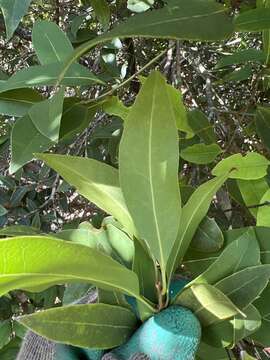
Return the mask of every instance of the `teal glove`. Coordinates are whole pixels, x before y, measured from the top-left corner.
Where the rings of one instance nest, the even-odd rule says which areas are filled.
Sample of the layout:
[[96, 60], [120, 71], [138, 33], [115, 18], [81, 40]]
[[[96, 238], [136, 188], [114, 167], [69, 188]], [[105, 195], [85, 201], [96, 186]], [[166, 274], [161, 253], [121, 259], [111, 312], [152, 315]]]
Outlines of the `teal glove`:
[[[172, 306], [149, 318], [133, 335], [128, 342], [108, 353], [115, 359], [127, 360], [140, 353], [144, 354], [152, 360], [193, 360], [200, 342], [201, 334], [201, 327], [199, 322], [195, 315], [188, 309], [178, 306]], [[105, 352], [96, 350], [83, 349], [62, 345], [57, 345], [55, 360], [77, 360], [81, 359], [94, 360], [101, 360]], [[181, 278], [181, 280], [174, 280], [171, 285], [170, 292], [170, 297], [173, 298], [189, 281]], [[136, 306], [133, 302], [133, 298], [129, 298], [129, 302]]]
[[[172, 306], [147, 320], [133, 335], [127, 343], [110, 352], [116, 359], [127, 360], [131, 358], [134, 354], [141, 353], [145, 354], [152, 360], [193, 360], [200, 342], [201, 332], [201, 327], [199, 322], [190, 310], [179, 306]], [[58, 353], [54, 360], [76, 360], [80, 359], [101, 360], [105, 352], [99, 351], [71, 348], [73, 347], [58, 346]]]

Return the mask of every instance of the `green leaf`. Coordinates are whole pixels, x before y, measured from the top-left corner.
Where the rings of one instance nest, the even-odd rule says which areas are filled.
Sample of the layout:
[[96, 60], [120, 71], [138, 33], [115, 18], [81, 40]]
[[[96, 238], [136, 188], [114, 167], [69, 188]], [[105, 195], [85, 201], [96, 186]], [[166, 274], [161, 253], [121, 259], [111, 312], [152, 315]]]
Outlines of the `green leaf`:
[[[34, 125], [30, 117], [27, 115], [22, 118], [17, 120], [14, 125], [12, 129], [11, 138], [11, 161], [9, 169], [10, 173], [14, 173], [27, 163], [32, 160], [34, 156], [33, 153], [40, 151], [45, 151], [51, 147], [54, 143], [49, 139], [40, 133]], [[24, 136], [21, 135], [24, 134]]]
[[270, 285], [268, 285], [259, 298], [255, 300], [254, 304], [256, 307], [260, 312], [262, 318], [262, 322], [261, 327], [256, 333], [252, 335], [252, 339], [266, 346], [270, 345], [269, 344], [270, 338], [270, 310], [269, 303], [270, 289]]
[[[262, 179], [254, 180], [247, 180], [249, 181], [237, 179], [237, 183], [246, 206], [248, 207], [260, 204], [260, 202], [263, 196], [269, 188], [269, 186], [265, 178], [260, 178]], [[256, 218], [259, 208], [254, 207], [256, 208], [251, 208], [247, 209], [251, 212], [252, 216], [253, 214]]]
[[98, 303], [105, 304], [114, 305], [124, 307], [129, 309], [132, 310], [132, 308], [127, 301], [125, 295], [118, 292], [114, 292], [101, 289], [98, 289]]
[[217, 142], [217, 140], [213, 126], [210, 123], [208, 119], [205, 115], [204, 113], [199, 110], [192, 110], [187, 113], [188, 120], [188, 124], [194, 133], [199, 136], [202, 141], [206, 144], [209, 145]]
[[188, 123], [188, 119], [181, 92], [172, 86], [168, 84], [167, 85], [167, 90], [173, 109], [175, 113], [176, 125], [178, 129], [179, 130], [185, 133], [187, 138], [194, 136], [193, 130], [191, 128]]
[[44, 136], [52, 141], [57, 142], [59, 139], [60, 130], [63, 107], [64, 96], [65, 94], [65, 90], [63, 87], [51, 98], [37, 103], [31, 107], [29, 111], [29, 115], [33, 123], [39, 132]]
[[221, 249], [223, 245], [224, 241], [223, 233], [219, 227], [214, 219], [207, 217], [200, 223], [190, 245], [190, 248], [195, 250], [209, 253], [210, 252], [215, 252]]
[[133, 270], [137, 275], [139, 280], [140, 286], [140, 290], [142, 295], [154, 303], [157, 303], [157, 293], [156, 284], [158, 280], [157, 277], [157, 271], [155, 268], [156, 266], [153, 259], [151, 257], [148, 250], [136, 239], [134, 241], [135, 250], [135, 254], [133, 264]]
[[38, 154], [37, 157], [60, 174], [66, 181], [77, 189], [79, 193], [94, 203], [109, 214], [113, 215], [117, 219], [133, 234], [135, 233], [133, 222], [127, 208], [119, 185], [118, 172], [116, 169], [103, 163], [97, 161], [93, 159], [49, 154]]
[[0, 94], [0, 113], [4, 115], [19, 117], [26, 115], [31, 106], [38, 102], [43, 100], [43, 97], [36, 91], [31, 89], [25, 88], [26, 89], [13, 90], [5, 92]]
[[[59, 75], [61, 72], [63, 67], [63, 63], [55, 63], [53, 64], [32, 66], [21, 70], [16, 73], [12, 76], [5, 82], [1, 85], [0, 89], [0, 93], [16, 89], [28, 87], [43, 86], [54, 86], [57, 82]], [[91, 72], [85, 67], [79, 64], [73, 64], [66, 73], [61, 85], [70, 86], [80, 86], [87, 85], [95, 83], [104, 83], [100, 80]]]
[[23, 225], [12, 225], [4, 228], [0, 229], [0, 236], [16, 236], [31, 235], [35, 235], [39, 233], [39, 230], [36, 229], [29, 226]]
[[250, 229], [236, 240], [234, 241], [225, 248], [215, 262], [213, 262], [205, 272], [204, 272], [191, 283], [202, 283], [206, 282], [212, 285], [228, 276], [229, 276], [239, 271], [251, 266], [255, 266], [260, 264], [260, 249], [257, 241], [256, 240], [254, 230]]
[[203, 326], [208, 326], [216, 323], [221, 321], [221, 320], [229, 318], [241, 311], [231, 302], [229, 298], [216, 288], [208, 284], [195, 284], [183, 290], [173, 301], [174, 304], [180, 305], [191, 309], [198, 318]]
[[27, 12], [31, 2], [31, 0], [0, 0], [0, 7], [2, 11], [4, 17], [6, 29], [7, 39], [8, 41], [12, 37], [22, 18]]
[[1, 349], [10, 342], [12, 335], [12, 325], [10, 320], [6, 320], [4, 321], [0, 321], [0, 349]]
[[251, 61], [252, 62], [258, 62], [262, 63], [265, 62], [266, 56], [264, 52], [256, 49], [251, 48], [249, 49], [241, 50], [236, 52], [231, 55], [224, 56], [217, 64], [215, 68], [218, 69], [228, 66], [235, 65], [237, 65]]
[[[201, 340], [199, 348], [196, 355], [196, 360], [204, 360], [208, 359], [223, 360], [228, 360], [228, 354], [226, 350], [221, 348], [217, 348], [209, 345], [202, 341]], [[231, 358], [231, 360], [233, 360], [236, 358]]]
[[51, 234], [52, 236], [84, 245], [100, 251], [110, 256], [114, 259], [121, 263], [125, 264], [127, 267], [131, 268], [134, 256], [134, 244], [132, 240], [128, 237], [126, 233], [122, 231], [112, 224], [108, 224], [100, 229], [96, 229], [89, 223], [81, 223], [78, 229], [74, 229], [64, 230], [60, 232]]
[[203, 329], [203, 341], [212, 346], [219, 347], [234, 347], [238, 342], [247, 337], [254, 338], [251, 335], [259, 329], [261, 325], [261, 316], [259, 312], [253, 305], [249, 305], [244, 311], [245, 315], [237, 314], [231, 319], [226, 320], [207, 327]]
[[91, 4], [94, 10], [95, 14], [97, 18], [103, 26], [103, 27], [107, 28], [110, 22], [110, 8], [106, 0], [91, 0]]
[[71, 43], [66, 35], [55, 23], [45, 20], [41, 21], [40, 20], [35, 22], [33, 27], [32, 34], [32, 41], [34, 49], [36, 53], [41, 64], [43, 65], [65, 61], [73, 52], [73, 47]]
[[180, 156], [185, 160], [192, 163], [199, 164], [207, 164], [213, 162], [217, 156], [221, 153], [222, 153], [222, 149], [216, 144], [207, 145], [203, 144], [195, 144], [193, 145], [188, 147], [184, 149], [180, 152]]
[[108, 98], [102, 105], [102, 110], [110, 115], [118, 116], [119, 117], [124, 120], [126, 120], [130, 110], [130, 108], [126, 107], [122, 102], [117, 96], [108, 97]]
[[176, 267], [180, 265], [196, 231], [199, 225], [207, 213], [213, 198], [215, 194], [227, 179], [228, 175], [227, 174], [220, 177], [215, 178], [201, 185], [191, 196], [186, 205], [182, 208], [181, 225], [179, 229], [178, 235], [170, 255], [167, 271], [170, 278]]
[[66, 307], [51, 309], [26, 316], [20, 318], [19, 322], [36, 333], [54, 341], [80, 347], [84, 347], [98, 349], [110, 349], [120, 345], [126, 341], [134, 331], [136, 327], [137, 320], [132, 311], [122, 307], [103, 304], [90, 304], [86, 305], [71, 305]]
[[257, 132], [264, 144], [269, 150], [270, 148], [270, 108], [269, 108], [265, 106], [260, 106], [257, 108], [256, 117], [256, 126]]
[[227, 296], [228, 296], [235, 305], [240, 308], [243, 309], [253, 302], [260, 294], [264, 289], [269, 281], [270, 275], [270, 265], [259, 265], [246, 268], [227, 277], [219, 281], [219, 282], [214, 285]]
[[231, 72], [223, 77], [220, 81], [221, 83], [229, 81], [243, 81], [248, 79], [252, 76], [254, 71], [251, 65], [246, 65], [246, 66]]
[[250, 32], [266, 30], [270, 28], [270, 9], [266, 8], [259, 8], [248, 11], [242, 12], [235, 20], [235, 31], [246, 31]]
[[[81, 282], [93, 284], [102, 288], [116, 290], [138, 298], [139, 292], [139, 286], [138, 279], [135, 273], [127, 269], [114, 260], [98, 251], [82, 245], [47, 237], [36, 236], [28, 237], [25, 236], [0, 240], [0, 252], [2, 255], [0, 259], [0, 294], [5, 294], [11, 290], [20, 289], [31, 291], [42, 291], [51, 286], [62, 283], [68, 283]], [[13, 260], [6, 267], [6, 261], [11, 255]]]
[[254, 180], [259, 179], [263, 177], [267, 174], [267, 168], [269, 164], [269, 160], [268, 160], [263, 156], [257, 153], [253, 152], [248, 152], [244, 157], [240, 154], [235, 154], [224, 159], [218, 163], [212, 171], [212, 175], [219, 176], [230, 171], [229, 178], [237, 179], [250, 180]]
[[190, 0], [188, 3], [184, 0], [178, 0], [161, 9], [137, 15], [129, 19], [112, 30], [110, 34], [119, 37], [139, 36], [163, 38], [170, 38], [188, 40], [220, 40], [228, 37], [234, 29], [231, 22], [226, 13], [227, 9], [220, 5], [208, 0], [204, 1]]
[[143, 12], [147, 10], [154, 4], [154, 0], [128, 0], [127, 4], [127, 8], [131, 11], [138, 13], [139, 13]]
[[158, 260], [163, 273], [178, 230], [181, 210], [180, 203], [180, 194], [178, 182], [178, 137], [174, 112], [168, 95], [165, 79], [157, 72], [152, 72], [144, 84], [125, 122], [124, 131], [121, 142], [119, 160], [120, 166], [120, 181], [126, 203], [141, 238], [145, 240], [154, 256]]
[[261, 199], [259, 203], [261, 204], [265, 204], [265, 206], [261, 206], [258, 208], [257, 215], [257, 226], [262, 226], [269, 227], [270, 225], [270, 216], [269, 218], [270, 212], [270, 189], [268, 189]]
[[6, 215], [8, 213], [7, 209], [0, 204], [0, 217]]

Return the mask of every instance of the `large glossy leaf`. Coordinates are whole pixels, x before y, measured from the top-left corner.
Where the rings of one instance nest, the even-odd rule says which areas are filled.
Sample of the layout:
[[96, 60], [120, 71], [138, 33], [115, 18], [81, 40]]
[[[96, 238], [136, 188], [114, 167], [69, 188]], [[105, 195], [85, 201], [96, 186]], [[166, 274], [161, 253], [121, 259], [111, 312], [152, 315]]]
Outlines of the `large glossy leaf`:
[[[22, 118], [17, 120], [14, 125], [12, 129], [11, 138], [11, 161], [9, 169], [11, 173], [14, 173], [24, 165], [33, 159], [34, 155], [32, 154], [35, 152], [45, 151], [49, 149], [54, 143], [49, 139], [40, 133], [34, 125], [30, 117], [27, 115]], [[21, 135], [24, 134], [24, 136]]]
[[43, 97], [36, 91], [32, 89], [24, 88], [26, 89], [13, 90], [5, 92], [0, 94], [0, 113], [6, 115], [12, 116], [19, 117], [26, 115], [31, 106], [38, 102], [43, 100]]
[[215, 262], [204, 272], [191, 283], [202, 283], [206, 282], [213, 285], [224, 278], [246, 268], [246, 267], [258, 265], [260, 264], [260, 249], [253, 230], [252, 228], [240, 237], [227, 246], [222, 252]]
[[256, 127], [258, 134], [266, 147], [270, 150], [270, 108], [269, 108], [265, 106], [260, 106], [257, 108], [256, 117]]
[[[47, 85], [54, 85], [57, 83], [58, 77], [63, 67], [63, 63], [52, 63], [54, 64], [32, 66], [28, 68], [23, 69], [19, 71], [12, 76], [5, 82], [1, 84], [0, 89], [0, 93], [20, 88], [40, 86]], [[73, 64], [66, 73], [61, 84], [68, 86], [80, 86], [87, 85], [95, 83], [103, 83], [95, 75], [82, 65], [78, 64]]]
[[261, 316], [259, 312], [253, 305], [249, 305], [244, 311], [245, 316], [240, 314], [236, 314], [233, 318], [209, 326], [204, 328], [202, 340], [212, 346], [221, 347], [228, 347], [232, 348], [240, 341], [248, 336], [252, 338], [252, 334], [260, 328], [261, 324]]
[[269, 227], [270, 225], [270, 189], [268, 189], [261, 199], [259, 203], [262, 204], [266, 204], [264, 205], [259, 207], [257, 213], [257, 226], [262, 226]]
[[184, 149], [180, 152], [180, 156], [185, 160], [192, 163], [199, 164], [207, 164], [213, 162], [218, 155], [222, 152], [221, 148], [216, 144], [204, 145], [206, 144], [195, 144]]
[[270, 336], [270, 307], [269, 303], [270, 291], [270, 286], [268, 285], [267, 287], [260, 296], [257, 300], [255, 300], [254, 304], [256, 307], [260, 312], [262, 318], [262, 322], [261, 327], [252, 337], [254, 340], [266, 346], [269, 346]]
[[79, 193], [108, 213], [112, 215], [122, 223], [131, 233], [135, 232], [132, 219], [127, 209], [121, 190], [119, 186], [118, 171], [114, 168], [105, 164], [92, 159], [88, 159], [84, 158], [49, 154], [39, 154], [38, 158], [44, 161], [61, 175], [66, 181], [77, 189]]
[[71, 55], [73, 51], [73, 47], [71, 43], [66, 35], [55, 23], [48, 21], [42, 20], [44, 21], [35, 21], [32, 32], [32, 40], [34, 49], [37, 55], [39, 60], [42, 65], [53, 63], [61, 62], [65, 60]]
[[31, 0], [0, 0], [0, 7], [2, 11], [4, 17], [6, 29], [7, 38], [8, 40], [12, 37], [22, 18], [27, 12], [28, 9], [31, 2]]
[[103, 304], [90, 304], [86, 305], [73, 305], [59, 308], [51, 309], [26, 316], [20, 318], [20, 323], [42, 336], [57, 342], [68, 344], [75, 346], [86, 347], [97, 349], [109, 349], [120, 345], [126, 341], [135, 330], [137, 321], [136, 317], [132, 311], [122, 307]]
[[[102, 288], [115, 290], [123, 292], [132, 296], [138, 297], [139, 293], [139, 286], [138, 279], [135, 273], [127, 269], [109, 257], [94, 249], [81, 245], [53, 238], [38, 236], [28, 237], [20, 237], [4, 239], [0, 240], [0, 294], [5, 294], [9, 291], [17, 289], [21, 289], [32, 291], [45, 289], [55, 284], [81, 282], [94, 284]], [[12, 262], [6, 260], [12, 258]]]
[[[260, 178], [262, 179], [254, 180], [247, 180], [249, 181], [237, 179], [237, 183], [239, 188], [243, 199], [247, 207], [251, 207], [260, 204], [261, 200], [263, 196], [269, 188], [269, 186], [265, 178]], [[258, 207], [253, 207], [255, 208], [249, 208], [249, 211], [256, 217], [259, 209]]]
[[180, 201], [180, 195], [178, 183], [178, 137], [174, 112], [168, 95], [165, 79], [157, 72], [153, 72], [145, 82], [125, 122], [124, 132], [121, 140], [119, 161], [120, 165], [120, 181], [126, 203], [131, 214], [140, 237], [146, 241], [152, 253], [159, 262], [163, 273], [178, 230], [181, 210]]
[[238, 313], [240, 313], [239, 309], [231, 302], [231, 300], [215, 287], [208, 284], [194, 284], [181, 292], [174, 300], [173, 303], [186, 307], [192, 310], [194, 314], [198, 317], [200, 321], [203, 326], [208, 326], [216, 323], [221, 321], [221, 320], [229, 318]]
[[[201, 342], [199, 348], [196, 355], [196, 360], [204, 360], [208, 359], [223, 360], [228, 360], [228, 354], [226, 350], [222, 348], [217, 348], [209, 345], [202, 341]], [[235, 360], [236, 359], [231, 357], [231, 360]]]
[[199, 225], [207, 213], [211, 203], [214, 195], [227, 179], [228, 175], [227, 174], [220, 177], [215, 178], [203, 184], [193, 193], [188, 201], [182, 210], [181, 223], [179, 230], [178, 235], [170, 255], [167, 271], [170, 278], [176, 267], [180, 265], [196, 231]]
[[51, 98], [37, 103], [31, 107], [29, 111], [29, 115], [33, 123], [39, 132], [44, 136], [52, 141], [57, 142], [59, 139], [63, 106], [65, 90], [66, 89], [62, 88]]
[[229, 177], [234, 179], [253, 180], [259, 179], [265, 176], [267, 172], [267, 168], [269, 164], [269, 160], [268, 160], [263, 156], [257, 153], [253, 152], [248, 152], [244, 157], [240, 154], [235, 154], [226, 158], [219, 162], [212, 171], [212, 175], [219, 176], [225, 173], [230, 172]]
[[270, 276], [270, 265], [259, 265], [246, 268], [227, 277], [219, 281], [219, 282], [214, 285], [227, 296], [228, 296], [237, 307], [243, 309], [253, 302], [261, 293], [265, 288], [269, 280]]
[[238, 31], [250, 31], [248, 32], [266, 30], [270, 28], [270, 9], [266, 8], [257, 8], [257, 9], [246, 11], [242, 13], [236, 18], [235, 23], [235, 30]]

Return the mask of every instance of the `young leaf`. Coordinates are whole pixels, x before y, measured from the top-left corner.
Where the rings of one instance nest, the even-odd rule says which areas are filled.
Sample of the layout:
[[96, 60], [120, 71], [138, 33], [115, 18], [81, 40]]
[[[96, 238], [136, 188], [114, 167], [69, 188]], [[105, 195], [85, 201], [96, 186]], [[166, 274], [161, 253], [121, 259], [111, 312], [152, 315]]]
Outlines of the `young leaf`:
[[173, 304], [181, 305], [188, 308], [192, 310], [194, 314], [198, 317], [200, 321], [203, 326], [208, 326], [229, 318], [238, 313], [241, 313], [239, 309], [231, 302], [229, 298], [216, 288], [208, 284], [195, 284], [185, 289], [173, 300]]
[[19, 117], [26, 115], [31, 106], [38, 102], [42, 101], [43, 97], [36, 91], [32, 89], [24, 88], [26, 89], [13, 90], [2, 93], [0, 93], [0, 113], [4, 115]]
[[217, 347], [228, 347], [233, 348], [238, 342], [247, 337], [254, 338], [251, 335], [259, 329], [261, 325], [261, 316], [259, 312], [253, 305], [249, 305], [244, 311], [245, 315], [237, 314], [231, 319], [225, 320], [210, 326], [204, 328], [203, 335], [203, 340], [210, 345]]
[[120, 181], [126, 203], [141, 238], [145, 240], [154, 256], [158, 260], [163, 273], [178, 230], [180, 217], [180, 195], [178, 183], [178, 137], [174, 112], [168, 95], [165, 79], [157, 72], [152, 72], [145, 82], [125, 122], [124, 132], [121, 140], [119, 160], [120, 166]]
[[259, 265], [246, 268], [227, 277], [221, 280], [214, 285], [227, 296], [228, 296], [235, 305], [241, 309], [243, 309], [253, 302], [261, 293], [264, 289], [269, 281], [270, 275], [270, 265]]
[[235, 154], [226, 158], [219, 162], [212, 171], [212, 175], [219, 176], [230, 171], [229, 178], [235, 179], [252, 180], [260, 179], [266, 175], [269, 162], [265, 157], [257, 153], [253, 152], [248, 152], [244, 157], [240, 154]]
[[258, 209], [257, 214], [257, 226], [262, 226], [269, 227], [270, 225], [270, 189], [268, 189], [261, 199], [259, 203], [261, 204], [265, 204], [264, 206], [260, 206]]
[[9, 170], [11, 174], [14, 173], [24, 165], [33, 159], [34, 155], [32, 154], [35, 152], [48, 150], [54, 143], [49, 139], [40, 133], [34, 125], [30, 117], [27, 115], [22, 118], [17, 120], [14, 125], [12, 129], [11, 136], [11, 161]]
[[37, 55], [41, 65], [43, 65], [65, 61], [73, 52], [73, 47], [71, 43], [66, 35], [55, 23], [45, 20], [41, 21], [40, 20], [35, 22], [33, 27], [32, 34], [32, 40], [34, 49]]
[[246, 268], [251, 266], [255, 266], [260, 264], [260, 249], [253, 230], [251, 229], [245, 233], [226, 247], [214, 263], [210, 265], [210, 267], [198, 277], [194, 279], [192, 283], [202, 283], [206, 282], [213, 285], [224, 278]]
[[0, 0], [0, 7], [2, 11], [4, 17], [6, 29], [7, 39], [8, 41], [12, 37], [22, 18], [27, 12], [31, 2], [31, 0]]
[[[0, 280], [0, 294], [5, 294], [11, 290], [20, 289], [31, 291], [41, 291], [53, 285], [64, 283], [72, 283], [77, 282], [94, 284], [102, 288], [116, 290], [138, 298], [139, 296], [139, 286], [138, 279], [135, 273], [127, 269], [114, 260], [98, 251], [82, 245], [47, 237], [37, 236], [31, 237], [19, 237], [6, 239], [2, 239], [0, 243]], [[6, 259], [11, 257], [13, 260], [7, 265]]]
[[79, 193], [108, 213], [112, 215], [117, 219], [133, 234], [135, 233], [133, 222], [126, 206], [119, 184], [118, 171], [114, 168], [105, 164], [92, 159], [77, 157], [57, 155], [47, 154], [38, 154], [38, 158], [44, 161], [49, 166], [58, 172], [66, 181], [77, 189]]
[[214, 195], [227, 179], [228, 174], [215, 178], [201, 185], [191, 196], [186, 205], [182, 208], [181, 225], [179, 229], [178, 235], [171, 252], [168, 264], [167, 272], [170, 278], [175, 269], [181, 262], [199, 225], [207, 213]]
[[222, 149], [216, 144], [207, 145], [203, 144], [195, 144], [184, 149], [180, 152], [180, 156], [185, 160], [192, 163], [199, 164], [207, 164], [213, 162], [217, 156], [221, 153], [222, 153]]
[[[263, 196], [269, 188], [269, 186], [265, 178], [260, 178], [262, 179], [254, 180], [247, 180], [249, 181], [237, 179], [237, 183], [243, 199], [247, 207], [254, 206], [260, 204], [261, 200]], [[249, 208], [249, 212], [250, 211], [252, 215], [256, 217], [258, 212], [259, 208], [255, 207], [253, 208]]]
[[103, 304], [89, 304], [87, 305], [72, 305], [64, 307], [51, 309], [22, 317], [19, 319], [20, 323], [42, 336], [54, 341], [75, 346], [99, 349], [110, 349], [120, 345], [127, 340], [136, 328], [137, 320], [132, 311], [122, 307]]
[[29, 111], [29, 115], [33, 123], [39, 132], [44, 136], [52, 141], [57, 142], [59, 139], [60, 130], [65, 90], [63, 87], [51, 98], [37, 103], [31, 107]]

